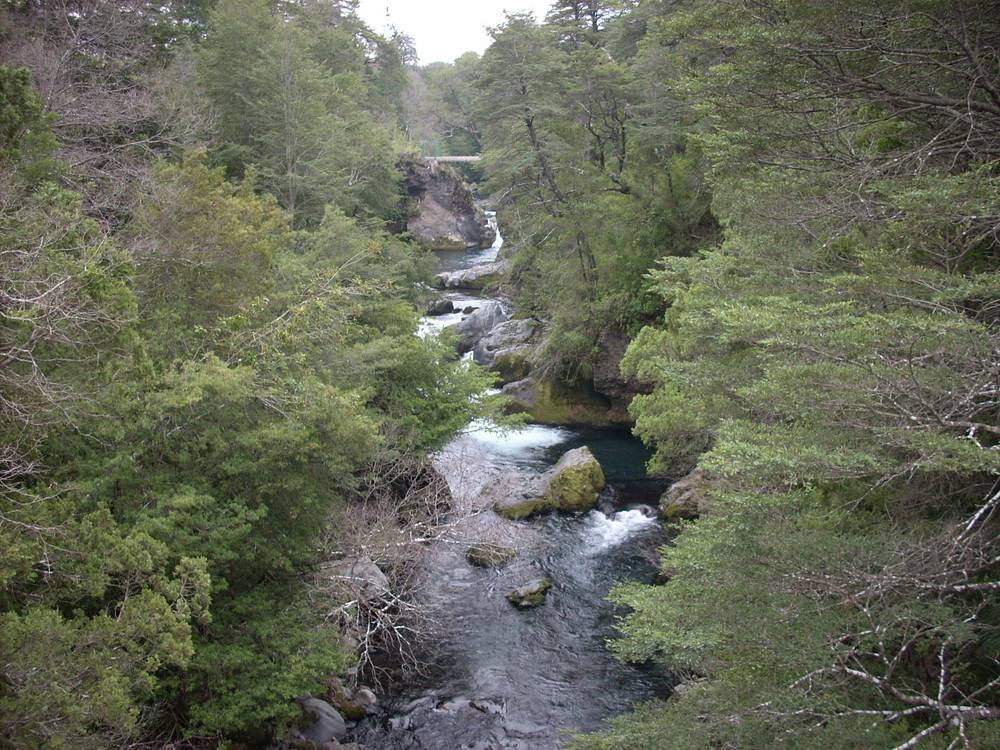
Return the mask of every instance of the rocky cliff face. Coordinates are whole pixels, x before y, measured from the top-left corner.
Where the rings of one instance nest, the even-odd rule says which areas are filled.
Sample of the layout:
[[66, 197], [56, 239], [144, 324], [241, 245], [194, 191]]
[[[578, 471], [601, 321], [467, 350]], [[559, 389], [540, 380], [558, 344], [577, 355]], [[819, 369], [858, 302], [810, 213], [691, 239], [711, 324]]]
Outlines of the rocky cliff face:
[[432, 162], [411, 161], [407, 166], [407, 176], [404, 184], [407, 195], [407, 230], [419, 244], [429, 249], [440, 249], [445, 250], [488, 247], [495, 240], [495, 232], [489, 225], [485, 213], [475, 202], [470, 188], [450, 166]]

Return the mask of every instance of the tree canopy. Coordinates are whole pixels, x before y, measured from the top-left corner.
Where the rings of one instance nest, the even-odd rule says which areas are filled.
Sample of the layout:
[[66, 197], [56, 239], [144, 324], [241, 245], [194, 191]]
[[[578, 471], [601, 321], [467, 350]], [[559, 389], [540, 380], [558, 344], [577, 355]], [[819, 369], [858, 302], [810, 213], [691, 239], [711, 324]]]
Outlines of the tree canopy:
[[441, 341], [416, 337], [420, 284], [429, 270], [423, 252], [386, 230], [401, 208], [399, 159], [408, 150], [400, 132], [402, 52], [358, 20], [351, 2], [0, 3], [0, 437], [0, 745], [6, 748], [120, 748], [190, 742], [206, 747], [267, 731], [280, 734], [299, 709], [294, 699], [364, 661], [349, 639], [361, 616], [350, 611], [350, 591], [329, 587], [319, 572], [330, 559], [362, 551], [389, 569], [405, 567], [404, 544], [364, 547], [362, 518], [393, 526], [412, 485], [426, 481], [426, 457], [492, 403], [476, 397], [491, 381]]
[[554, 3], [546, 18], [507, 14], [485, 53], [418, 69], [407, 37], [381, 37], [359, 19], [355, 0], [9, 1], [0, 4], [0, 747], [35, 748], [215, 747], [285, 730], [298, 696], [366, 661], [354, 646], [399, 645], [386, 625], [323, 572], [331, 560], [356, 556], [402, 571], [414, 526], [441, 508], [425, 459], [472, 419], [496, 407], [482, 372], [459, 361], [449, 343], [415, 336], [428, 259], [392, 229], [402, 224], [401, 162], [421, 148], [482, 156], [481, 166], [513, 257], [508, 287], [520, 312], [545, 321], [544, 377], [566, 382], [591, 380], [608, 334], [631, 340], [620, 373], [641, 391], [630, 403], [636, 433], [654, 448], [653, 473], [702, 482], [699, 514], [660, 555], [661, 582], [617, 587], [621, 636], [610, 644], [624, 660], [655, 664], [678, 676], [678, 690], [572, 742], [578, 748], [982, 748], [1000, 745], [1000, 421], [1000, 168], [1000, 20], [992, 3], [972, 0], [599, 0]]

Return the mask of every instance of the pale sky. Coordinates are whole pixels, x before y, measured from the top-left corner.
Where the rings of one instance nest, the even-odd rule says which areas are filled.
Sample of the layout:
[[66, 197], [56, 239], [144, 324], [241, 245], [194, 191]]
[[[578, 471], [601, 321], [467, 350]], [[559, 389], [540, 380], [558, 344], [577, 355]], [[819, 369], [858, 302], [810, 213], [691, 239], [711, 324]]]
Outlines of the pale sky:
[[514, 12], [531, 11], [539, 21], [543, 20], [554, 0], [361, 0], [358, 13], [367, 25], [379, 33], [387, 33], [390, 26], [414, 39], [421, 65], [437, 61], [452, 62], [468, 50], [482, 53], [491, 41], [485, 28], [498, 26], [503, 20], [506, 11]]

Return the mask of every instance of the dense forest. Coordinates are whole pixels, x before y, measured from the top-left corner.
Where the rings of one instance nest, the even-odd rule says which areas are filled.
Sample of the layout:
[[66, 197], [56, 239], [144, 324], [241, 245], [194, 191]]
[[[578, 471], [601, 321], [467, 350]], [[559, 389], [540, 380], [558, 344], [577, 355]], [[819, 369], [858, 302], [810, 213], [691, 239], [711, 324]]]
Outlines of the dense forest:
[[[432, 259], [405, 236], [404, 175], [423, 142], [482, 158], [472, 176], [497, 208], [512, 255], [504, 292], [546, 331], [538, 376], [571, 388], [592, 389], [611, 336], [629, 341], [619, 374], [636, 391], [629, 408], [635, 432], [655, 450], [650, 472], [697, 483], [698, 507], [660, 559], [661, 581], [616, 587], [621, 636], [610, 644], [624, 660], [661, 666], [681, 682], [669, 699], [638, 707], [573, 745], [583, 748], [998, 748], [1000, 743], [1000, 12], [989, 0], [558, 0], [544, 19], [509, 13], [485, 53], [420, 67], [406, 36], [383, 37], [364, 25], [352, 0], [4, 0], [0, 18], [0, 748], [250, 747], [299, 711], [294, 699], [406, 645], [407, 573], [448, 499], [426, 460], [469, 422], [503, 407], [482, 394], [492, 376], [459, 360], [447, 338], [415, 337]], [[374, 602], [323, 573], [337, 559], [365, 557], [386, 570], [394, 586]]]

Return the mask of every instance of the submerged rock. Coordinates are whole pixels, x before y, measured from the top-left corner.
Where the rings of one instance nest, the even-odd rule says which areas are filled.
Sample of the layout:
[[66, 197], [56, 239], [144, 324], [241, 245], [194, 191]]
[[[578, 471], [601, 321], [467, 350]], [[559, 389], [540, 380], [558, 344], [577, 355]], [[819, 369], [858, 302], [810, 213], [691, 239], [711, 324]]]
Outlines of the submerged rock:
[[516, 554], [516, 549], [496, 542], [487, 541], [475, 543], [466, 550], [466, 558], [469, 563], [478, 567], [486, 568], [499, 566], [513, 558]]
[[504, 598], [520, 609], [524, 609], [538, 607], [545, 603], [548, 590], [553, 586], [550, 581], [542, 579], [538, 579], [526, 583], [519, 587], [507, 593]]

